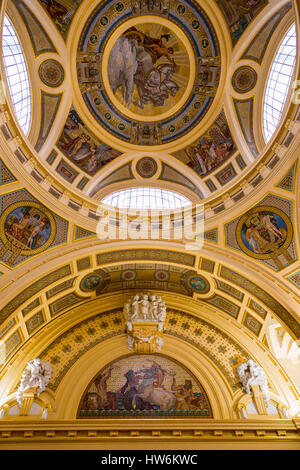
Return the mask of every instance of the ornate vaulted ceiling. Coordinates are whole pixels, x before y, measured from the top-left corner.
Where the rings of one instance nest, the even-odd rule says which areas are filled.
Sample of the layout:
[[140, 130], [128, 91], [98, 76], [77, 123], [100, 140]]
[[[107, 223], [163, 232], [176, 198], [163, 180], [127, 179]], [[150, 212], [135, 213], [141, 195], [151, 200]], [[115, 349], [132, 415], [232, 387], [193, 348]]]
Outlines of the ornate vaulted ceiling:
[[[10, 0], [2, 2], [1, 15], [7, 14], [13, 22], [26, 58], [32, 94], [32, 122], [26, 137], [16, 120], [9, 94], [0, 105], [0, 293], [0, 371], [2, 404], [12, 402], [22, 372], [28, 360], [38, 356], [51, 363], [53, 370], [47, 398], [53, 419], [75, 419], [82, 393], [99, 370], [109, 362], [127, 354], [122, 306], [133, 292], [157, 291], [167, 304], [165, 354], [179, 361], [178, 347], [182, 346], [184, 366], [191, 360], [191, 369], [208, 394], [214, 419], [240, 418], [238, 404], [242, 394], [236, 371], [236, 366], [252, 356], [268, 372], [269, 386], [274, 398], [288, 409], [290, 419], [299, 412], [300, 394], [298, 341], [300, 336], [299, 185], [300, 105], [290, 91], [279, 127], [269, 142], [265, 142], [263, 131], [263, 98], [268, 73], [274, 55], [284, 34], [294, 21], [299, 29], [299, 2], [255, 0], [174, 1], [79, 1]], [[187, 197], [193, 203], [192, 216], [194, 223], [200, 203], [204, 215], [203, 246], [188, 245], [185, 236], [176, 236], [176, 224], [182, 216], [181, 210], [172, 215], [170, 236], [166, 237], [160, 229], [163, 215], [158, 215], [157, 237], [98, 239], [99, 203], [106, 195], [121, 189], [143, 186], [171, 189]], [[22, 224], [23, 217], [32, 217], [44, 223], [42, 235], [38, 238]], [[66, 397], [79, 377], [83, 366], [85, 371], [72, 406]], [[208, 369], [217, 383], [197, 370], [197, 362]], [[119, 226], [123, 214], [116, 209], [114, 224]], [[299, 78], [299, 60], [297, 56], [294, 79]], [[1, 66], [2, 81], [6, 82], [3, 60]]]

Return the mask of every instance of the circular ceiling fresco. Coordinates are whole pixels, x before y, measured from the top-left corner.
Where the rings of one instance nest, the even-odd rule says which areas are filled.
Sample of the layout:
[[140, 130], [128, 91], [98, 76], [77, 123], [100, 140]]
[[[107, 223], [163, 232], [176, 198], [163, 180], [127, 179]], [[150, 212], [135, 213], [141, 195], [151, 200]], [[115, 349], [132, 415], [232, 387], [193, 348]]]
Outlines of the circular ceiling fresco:
[[81, 93], [87, 108], [99, 125], [115, 137], [123, 141], [138, 145], [159, 145], [171, 142], [186, 134], [202, 120], [212, 105], [220, 80], [221, 63], [219, 43], [214, 29], [205, 12], [188, 0], [182, 2], [157, 0], [136, 2], [129, 0], [122, 2], [102, 2], [89, 17], [81, 33], [77, 54], [77, 77]]

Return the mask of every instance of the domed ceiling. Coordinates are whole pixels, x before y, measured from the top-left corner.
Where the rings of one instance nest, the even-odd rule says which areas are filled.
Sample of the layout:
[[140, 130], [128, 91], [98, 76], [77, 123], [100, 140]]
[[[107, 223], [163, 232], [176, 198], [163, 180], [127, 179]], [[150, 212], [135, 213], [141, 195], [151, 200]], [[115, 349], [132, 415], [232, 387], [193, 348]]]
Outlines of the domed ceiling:
[[77, 58], [77, 70], [81, 93], [89, 110], [100, 126], [119, 139], [137, 145], [159, 145], [171, 142], [186, 134], [204, 119], [213, 102], [220, 79], [220, 49], [214, 28], [205, 12], [191, 3], [165, 2], [158, 1], [150, 5], [147, 1], [139, 5], [117, 2], [103, 3], [93, 12], [84, 26], [79, 42]]
[[[20, 29], [21, 41], [30, 70], [32, 105], [35, 112], [29, 134], [29, 142], [35, 149], [36, 174], [48, 175], [56, 181], [51, 190], [60, 199], [66, 188], [73, 194], [71, 200], [82, 200], [94, 210], [93, 199], [98, 201], [114, 190], [124, 187], [142, 186], [147, 178], [148, 186], [162, 187], [180, 192], [194, 203], [204, 199], [210, 200], [214, 206], [222, 205], [222, 195], [231, 183], [241, 181], [247, 172], [262, 178], [254, 169], [260, 157], [267, 161], [271, 157], [263, 137], [262, 119], [254, 120], [254, 116], [262, 116], [262, 99], [266, 79], [263, 58], [269, 42], [276, 43], [274, 32], [283, 23], [290, 24], [294, 16], [291, 2], [270, 5], [266, 0], [224, 1], [207, 2], [162, 0], [94, 2], [83, 2], [64, 0], [53, 2], [37, 0], [35, 10], [26, 2], [13, 0], [7, 4], [7, 12], [15, 18]], [[156, 172], [139, 171], [145, 162], [157, 168]]]
[[[119, 0], [115, 1], [69, 0], [9, 0], [2, 8], [12, 22], [24, 53], [29, 77], [32, 105], [31, 125], [27, 135], [22, 130], [9, 94], [0, 105], [0, 289], [1, 295], [0, 328], [0, 378], [5, 380], [3, 397], [14, 393], [17, 381], [12, 370], [21, 372], [25, 359], [35, 353], [50, 361], [54, 371], [52, 392], [54, 396], [60, 383], [82, 356], [103, 340], [123, 341], [122, 352], [126, 355], [122, 307], [129, 294], [146, 290], [157, 292], [165, 299], [170, 350], [174, 338], [183, 342], [192, 359], [192, 348], [199, 350], [223, 377], [229, 405], [236, 406], [241, 389], [235, 370], [236, 364], [252, 355], [272, 371], [273, 389], [290, 408], [300, 409], [299, 376], [296, 371], [298, 356], [300, 285], [299, 237], [299, 148], [300, 114], [299, 103], [290, 89], [279, 126], [269, 142], [265, 141], [263, 131], [263, 101], [269, 70], [282, 38], [299, 16], [296, 2], [256, 0], [183, 0]], [[158, 237], [98, 239], [99, 202], [120, 191], [137, 188], [168, 190], [191, 202], [191, 224], [197, 220], [199, 206], [204, 224], [200, 247], [175, 236], [182, 224], [181, 210], [171, 216], [171, 236], [165, 237], [162, 231], [162, 215], [152, 221]], [[121, 227], [121, 212], [116, 209], [111, 226]], [[295, 61], [293, 84], [299, 76], [299, 53]], [[281, 357], [283, 347], [290, 348], [287, 360]], [[55, 417], [72, 416], [73, 411], [60, 415], [61, 403]], [[109, 357], [109, 362], [117, 360], [118, 346], [111, 349], [117, 357]], [[213, 416], [234, 416], [225, 411]], [[5, 67], [2, 61], [1, 71], [5, 83]], [[92, 384], [90, 376], [85, 385]]]

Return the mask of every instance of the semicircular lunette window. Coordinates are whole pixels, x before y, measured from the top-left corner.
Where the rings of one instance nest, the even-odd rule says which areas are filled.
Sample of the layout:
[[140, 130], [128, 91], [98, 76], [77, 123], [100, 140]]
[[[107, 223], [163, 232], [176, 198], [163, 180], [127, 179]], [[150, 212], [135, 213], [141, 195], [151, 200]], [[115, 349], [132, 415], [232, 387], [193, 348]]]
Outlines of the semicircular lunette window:
[[145, 187], [139, 187], [137, 188], [131, 188], [118, 191], [107, 196], [100, 202], [115, 207], [133, 209], [156, 209], [160, 210], [169, 209], [174, 209], [190, 205], [193, 203], [181, 194], [168, 190], [164, 190], [159, 188]]
[[16, 117], [20, 126], [25, 134], [28, 135], [31, 121], [31, 108], [32, 106], [30, 86], [27, 67], [22, 49], [14, 28], [7, 15], [5, 15], [3, 24], [2, 51], [3, 59], [9, 90], [11, 99]]
[[285, 35], [278, 49], [272, 64], [268, 77], [264, 99], [263, 112], [263, 129], [266, 143], [270, 140], [276, 129], [280, 121], [290, 86], [295, 64], [297, 44], [296, 41], [296, 31], [295, 24], [293, 24]]

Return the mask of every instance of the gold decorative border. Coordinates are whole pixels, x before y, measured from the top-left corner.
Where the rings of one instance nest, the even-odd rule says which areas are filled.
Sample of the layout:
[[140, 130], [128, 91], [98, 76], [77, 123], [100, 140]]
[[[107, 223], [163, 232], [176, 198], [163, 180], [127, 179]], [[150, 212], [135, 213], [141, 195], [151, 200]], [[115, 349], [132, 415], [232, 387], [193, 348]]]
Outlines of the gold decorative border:
[[245, 222], [245, 220], [249, 218], [249, 216], [254, 215], [259, 212], [265, 211], [272, 212], [276, 213], [285, 223], [287, 227], [287, 235], [286, 239], [281, 247], [277, 251], [279, 253], [288, 248], [293, 238], [293, 228], [290, 220], [288, 216], [281, 210], [273, 206], [256, 206], [248, 211], [242, 216], [237, 225], [236, 232], [236, 238], [239, 246], [244, 253], [253, 258], [261, 260], [268, 259], [272, 258], [272, 253], [261, 254], [255, 253], [247, 248], [244, 243], [241, 236], [242, 227]]
[[19, 207], [30, 206], [35, 208], [39, 210], [44, 213], [47, 217], [50, 223], [50, 235], [47, 241], [43, 245], [36, 249], [26, 249], [25, 244], [24, 247], [19, 254], [24, 255], [35, 255], [44, 251], [51, 245], [55, 238], [56, 232], [56, 226], [54, 218], [50, 211], [45, 207], [39, 203], [32, 201], [24, 201], [16, 202], [5, 209], [1, 215], [0, 220], [0, 238], [4, 244], [9, 243], [9, 240], [6, 235], [5, 230], [5, 222], [9, 214]]

